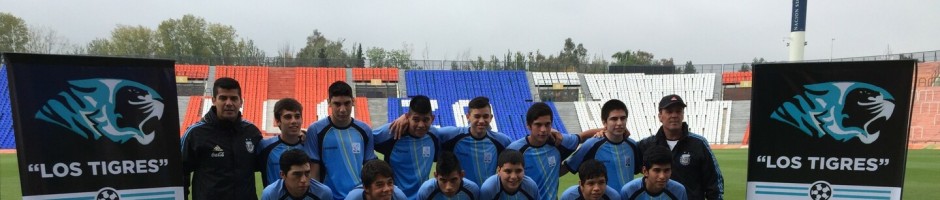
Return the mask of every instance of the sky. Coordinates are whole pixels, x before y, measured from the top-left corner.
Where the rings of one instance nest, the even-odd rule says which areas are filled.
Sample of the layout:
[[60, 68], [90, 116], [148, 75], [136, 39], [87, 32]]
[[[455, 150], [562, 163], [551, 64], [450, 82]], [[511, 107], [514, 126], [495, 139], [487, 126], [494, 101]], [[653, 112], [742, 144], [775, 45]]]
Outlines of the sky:
[[[627, 50], [652, 52], [658, 58], [674, 58], [676, 63], [715, 64], [749, 62], [757, 56], [772, 61], [787, 60], [792, 1], [746, 0], [707, 1], [703, 0], [584, 0], [572, 1], [550, 0], [477, 0], [465, 1], [443, 0], [356, 0], [334, 1], [268, 0], [172, 0], [150, 1], [102, 0], [0, 0], [0, 10], [22, 18], [29, 25], [53, 29], [73, 43], [85, 44], [96, 38], [108, 38], [116, 25], [141, 25], [155, 29], [161, 21], [180, 18], [186, 14], [192, 14], [211, 22], [233, 26], [241, 37], [251, 39], [271, 57], [288, 44], [296, 51], [303, 47], [307, 36], [317, 29], [330, 39], [343, 39], [346, 46], [360, 43], [366, 48], [400, 49], [407, 44], [412, 50], [412, 60], [463, 60], [494, 55], [501, 57], [508, 51], [533, 52], [537, 50], [546, 55], [560, 52], [566, 38], [572, 38], [575, 43], [582, 43], [591, 57], [599, 56], [609, 60], [613, 53]], [[940, 50], [940, 0], [809, 0], [807, 7], [805, 60], [834, 58]]]

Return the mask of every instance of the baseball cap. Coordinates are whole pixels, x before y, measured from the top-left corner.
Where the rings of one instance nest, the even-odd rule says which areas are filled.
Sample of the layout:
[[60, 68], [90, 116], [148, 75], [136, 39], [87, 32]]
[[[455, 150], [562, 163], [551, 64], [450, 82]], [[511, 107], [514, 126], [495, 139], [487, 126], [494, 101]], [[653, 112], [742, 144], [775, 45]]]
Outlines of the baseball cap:
[[684, 102], [681, 97], [675, 94], [671, 94], [671, 95], [664, 96], [659, 103], [659, 109], [663, 109], [673, 105], [682, 105], [680, 106], [685, 107], [687, 106]]

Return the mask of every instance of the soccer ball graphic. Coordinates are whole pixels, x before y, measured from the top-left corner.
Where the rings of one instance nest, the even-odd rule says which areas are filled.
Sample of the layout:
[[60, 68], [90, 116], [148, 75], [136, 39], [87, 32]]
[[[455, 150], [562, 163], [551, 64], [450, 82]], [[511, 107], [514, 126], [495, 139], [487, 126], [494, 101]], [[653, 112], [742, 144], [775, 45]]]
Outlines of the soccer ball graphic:
[[809, 189], [809, 194], [812, 200], [827, 200], [831, 198], [832, 196], [832, 190], [831, 186], [827, 183], [822, 181], [821, 181], [814, 183]]
[[120, 197], [116, 190], [115, 190], [111, 188], [102, 188], [98, 193], [95, 199], [98, 200], [120, 200]]

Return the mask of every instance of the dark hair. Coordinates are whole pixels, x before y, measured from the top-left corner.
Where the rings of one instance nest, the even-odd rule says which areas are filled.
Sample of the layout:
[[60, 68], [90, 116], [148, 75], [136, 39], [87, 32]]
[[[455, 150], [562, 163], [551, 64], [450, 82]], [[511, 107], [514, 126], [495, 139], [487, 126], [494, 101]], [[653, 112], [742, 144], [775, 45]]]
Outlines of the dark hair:
[[422, 95], [413, 96], [409, 104], [409, 112], [412, 112], [416, 114], [430, 114], [432, 109], [431, 105], [430, 100], [427, 96]]
[[616, 99], [612, 99], [604, 103], [604, 104], [601, 109], [601, 116], [603, 121], [606, 121], [610, 115], [611, 112], [615, 110], [622, 110], [625, 112], [625, 116], [629, 116], [629, 113], [626, 106], [622, 101]]
[[643, 151], [643, 161], [644, 165], [647, 169], [651, 168], [653, 164], [662, 164], [671, 165], [673, 161], [672, 158], [672, 154], [670, 150], [663, 146], [653, 146]]
[[329, 86], [328, 90], [329, 94], [328, 98], [332, 99], [334, 97], [340, 96], [344, 96], [353, 97], [352, 89], [350, 85], [343, 81], [336, 81]]
[[303, 109], [301, 104], [296, 100], [292, 98], [284, 98], [275, 103], [274, 108], [275, 121], [280, 122], [283, 111], [293, 111], [302, 112]]
[[223, 89], [237, 89], [239, 97], [241, 97], [241, 89], [240, 85], [238, 81], [232, 78], [228, 77], [222, 77], [217, 79], [216, 79], [213, 84], [213, 94], [212, 92], [213, 98], [217, 96], [220, 88]]
[[458, 172], [462, 170], [460, 163], [455, 154], [449, 151], [442, 151], [438, 157], [436, 168], [436, 172], [441, 175], [445, 175], [450, 174], [454, 172]]
[[468, 103], [468, 104], [469, 109], [477, 109], [484, 108], [490, 106], [488, 98], [483, 96], [479, 96], [474, 98]]
[[393, 178], [393, 172], [389, 164], [381, 160], [375, 159], [366, 162], [362, 167], [361, 171], [361, 175], [362, 183], [363, 187], [369, 187], [375, 181], [377, 176], [379, 175], [387, 177]]
[[578, 174], [581, 182], [583, 182], [589, 179], [601, 177], [606, 177], [607, 173], [606, 170], [606, 166], [602, 163], [594, 159], [590, 159], [585, 161], [580, 165]]
[[520, 152], [516, 150], [510, 149], [504, 149], [500, 154], [497, 161], [498, 161], [498, 167], [502, 167], [503, 165], [507, 163], [512, 164], [520, 164], [524, 166], [525, 166], [523, 154]]
[[300, 165], [306, 164], [310, 162], [310, 158], [303, 150], [299, 149], [292, 149], [282, 153], [280, 157], [279, 163], [281, 172], [286, 173], [291, 169], [291, 166]]
[[530, 106], [528, 110], [526, 115], [526, 119], [527, 125], [531, 125], [537, 118], [544, 116], [552, 116], [552, 110], [547, 104], [542, 102], [538, 102]]

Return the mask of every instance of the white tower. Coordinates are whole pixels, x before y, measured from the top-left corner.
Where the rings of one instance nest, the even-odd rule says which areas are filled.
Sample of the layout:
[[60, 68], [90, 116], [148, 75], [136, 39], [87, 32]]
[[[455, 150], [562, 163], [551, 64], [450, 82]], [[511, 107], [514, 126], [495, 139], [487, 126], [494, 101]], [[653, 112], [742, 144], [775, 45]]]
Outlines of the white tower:
[[789, 61], [802, 61], [804, 56], [804, 49], [806, 44], [805, 37], [806, 12], [807, 0], [793, 0], [793, 5], [791, 22], [790, 43], [788, 44], [789, 48]]

